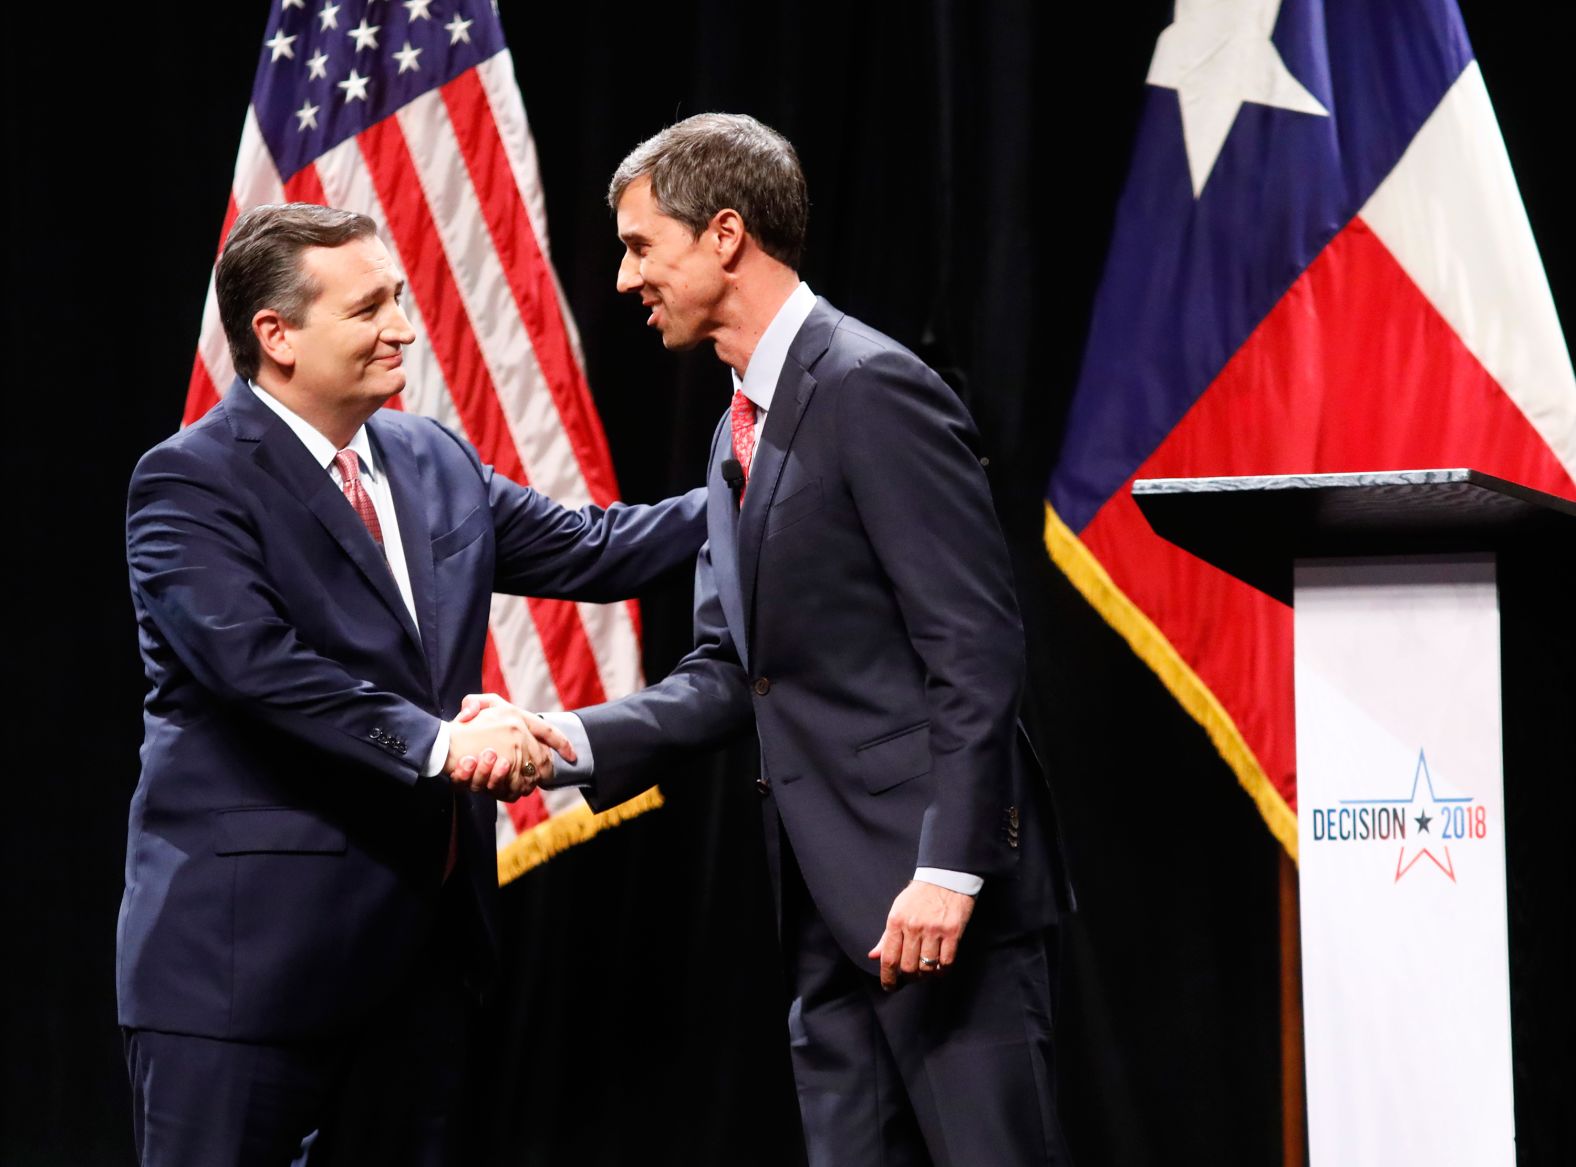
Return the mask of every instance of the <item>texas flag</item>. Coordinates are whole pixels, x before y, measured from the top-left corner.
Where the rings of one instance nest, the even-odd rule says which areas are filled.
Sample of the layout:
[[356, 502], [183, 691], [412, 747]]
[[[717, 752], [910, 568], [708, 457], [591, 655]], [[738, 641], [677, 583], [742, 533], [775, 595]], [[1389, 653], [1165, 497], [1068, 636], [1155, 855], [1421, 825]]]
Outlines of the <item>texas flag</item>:
[[1297, 841], [1291, 609], [1155, 536], [1129, 496], [1134, 479], [1468, 467], [1576, 500], [1576, 378], [1482, 76], [1454, 0], [1180, 0], [1153, 53], [1143, 114], [1060, 458], [1048, 486], [1046, 543], [1054, 560], [1205, 728], [1282, 843], [1295, 857]]

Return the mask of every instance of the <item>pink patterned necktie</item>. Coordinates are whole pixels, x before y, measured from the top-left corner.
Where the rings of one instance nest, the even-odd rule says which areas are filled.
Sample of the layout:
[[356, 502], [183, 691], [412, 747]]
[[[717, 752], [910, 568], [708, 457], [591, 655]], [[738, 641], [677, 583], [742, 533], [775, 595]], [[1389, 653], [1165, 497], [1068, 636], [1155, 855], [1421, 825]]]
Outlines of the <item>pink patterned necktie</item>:
[[[754, 403], [739, 390], [735, 390], [731, 405], [731, 423], [733, 454], [741, 469], [746, 486], [754, 450], [754, 433], [756, 410]], [[741, 488], [739, 497], [742, 504], [745, 490]]]
[[360, 475], [360, 460], [355, 452], [347, 448], [337, 452], [333, 459], [340, 474], [344, 496], [351, 505], [380, 549], [384, 547], [381, 526], [373, 502]]

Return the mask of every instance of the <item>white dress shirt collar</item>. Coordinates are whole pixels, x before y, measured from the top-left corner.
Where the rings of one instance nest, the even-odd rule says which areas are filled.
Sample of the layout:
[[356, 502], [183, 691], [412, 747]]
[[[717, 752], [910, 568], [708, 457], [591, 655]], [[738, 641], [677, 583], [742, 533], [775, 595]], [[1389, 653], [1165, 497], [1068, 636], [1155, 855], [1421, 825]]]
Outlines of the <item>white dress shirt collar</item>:
[[[312, 425], [254, 382], [248, 382], [249, 386], [263, 403], [279, 417], [296, 434], [319, 465], [326, 470], [333, 471], [333, 463], [337, 451], [332, 442]], [[363, 424], [356, 432], [348, 447], [358, 455], [363, 474], [376, 481], [378, 474], [366, 428]]]
[[817, 297], [802, 280], [779, 309], [757, 343], [742, 380], [733, 372], [734, 391], [741, 391], [763, 412], [768, 411], [791, 344], [815, 305]]

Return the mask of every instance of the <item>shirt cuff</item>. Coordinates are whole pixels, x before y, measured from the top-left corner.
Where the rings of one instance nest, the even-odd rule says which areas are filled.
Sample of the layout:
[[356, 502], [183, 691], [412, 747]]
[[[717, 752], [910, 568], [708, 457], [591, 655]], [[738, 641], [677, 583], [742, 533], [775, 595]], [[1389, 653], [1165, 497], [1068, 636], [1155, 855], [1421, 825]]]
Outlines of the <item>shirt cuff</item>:
[[451, 729], [448, 722], [440, 720], [438, 732], [428, 758], [426, 766], [422, 772], [422, 777], [434, 777], [441, 773], [447, 760], [449, 750]]
[[944, 869], [925, 867], [918, 867], [914, 875], [915, 880], [932, 884], [964, 895], [977, 896], [983, 886], [983, 878], [975, 875]]
[[568, 739], [578, 758], [573, 764], [559, 757], [555, 757], [553, 778], [541, 785], [551, 788], [591, 785], [594, 772], [594, 763], [591, 745], [581, 719], [575, 713], [565, 711], [536, 714]]

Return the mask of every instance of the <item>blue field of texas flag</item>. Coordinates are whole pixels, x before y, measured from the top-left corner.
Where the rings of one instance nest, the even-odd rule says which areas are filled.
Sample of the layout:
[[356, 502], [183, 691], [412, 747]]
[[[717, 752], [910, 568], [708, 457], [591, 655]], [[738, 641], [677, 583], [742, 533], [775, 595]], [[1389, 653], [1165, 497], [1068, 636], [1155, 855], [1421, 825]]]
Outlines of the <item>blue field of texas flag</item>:
[[1296, 852], [1291, 610], [1162, 540], [1151, 531], [1128, 493], [1135, 478], [1469, 467], [1576, 500], [1576, 378], [1483, 78], [1454, 0], [1179, 0], [1151, 60], [1144, 110], [1062, 451], [1048, 487], [1046, 541], [1053, 558], [1204, 726], [1287, 849]]

